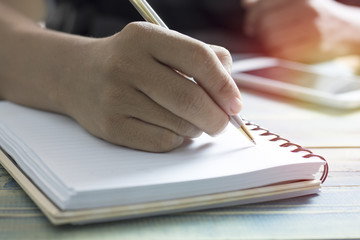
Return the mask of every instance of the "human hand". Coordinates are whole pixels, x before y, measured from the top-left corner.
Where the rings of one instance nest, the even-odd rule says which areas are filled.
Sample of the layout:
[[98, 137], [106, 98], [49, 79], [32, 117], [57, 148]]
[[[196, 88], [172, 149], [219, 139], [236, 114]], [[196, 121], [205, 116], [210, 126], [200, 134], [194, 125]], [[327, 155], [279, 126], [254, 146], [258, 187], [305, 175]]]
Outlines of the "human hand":
[[[94, 135], [113, 143], [136, 149], [158, 152], [168, 151], [179, 146], [186, 137], [197, 137], [203, 132], [213, 135], [218, 134], [228, 123], [230, 115], [237, 114], [241, 108], [241, 98], [238, 90], [230, 75], [231, 65], [231, 57], [227, 50], [220, 47], [211, 46], [176, 32], [167, 30], [149, 23], [131, 23], [119, 33], [111, 37], [97, 40], [91, 43], [84, 53], [86, 57], [81, 68], [82, 74], [72, 81], [68, 83], [66, 99], [63, 99], [66, 113], [74, 118], [90, 132]], [[193, 76], [197, 84], [189, 80], [174, 70], [175, 69], [188, 76]]]
[[248, 35], [258, 38], [270, 55], [277, 57], [298, 61], [311, 62], [324, 60], [343, 55], [350, 54], [359, 53], [360, 31], [360, 9], [344, 5], [331, 0], [324, 0], [320, 1], [316, 0], [256, 0], [254, 1], [244, 0], [243, 5], [247, 7], [248, 11], [246, 18], [246, 31]]

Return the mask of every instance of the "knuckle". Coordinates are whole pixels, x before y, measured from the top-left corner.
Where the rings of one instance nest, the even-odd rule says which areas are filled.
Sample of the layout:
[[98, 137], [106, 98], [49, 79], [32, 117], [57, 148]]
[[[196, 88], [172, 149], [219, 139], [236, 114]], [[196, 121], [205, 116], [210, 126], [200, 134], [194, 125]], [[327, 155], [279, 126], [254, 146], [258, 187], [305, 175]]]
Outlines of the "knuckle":
[[228, 49], [225, 48], [220, 46], [218, 51], [218, 55], [224, 59], [231, 61], [232, 61], [232, 58], [230, 53]]
[[131, 54], [124, 54], [120, 55], [116, 53], [116, 48], [115, 51], [111, 51], [103, 60], [100, 68], [98, 72], [99, 84], [107, 85], [108, 84], [114, 85], [119, 83], [119, 79], [124, 81], [129, 78], [132, 73], [138, 71], [136, 61]]
[[223, 78], [219, 78], [213, 85], [213, 91], [217, 93], [219, 95], [224, 96], [229, 95], [234, 92], [233, 89], [233, 85], [230, 81], [225, 75]]
[[[233, 85], [230, 80], [230, 77], [228, 76], [226, 71], [221, 71], [222, 67], [218, 57], [217, 57], [215, 53], [209, 46], [205, 47], [204, 46], [194, 51], [194, 58], [193, 56], [195, 62], [201, 62], [201, 69], [198, 70], [202, 76], [208, 76], [208, 81], [211, 81], [210, 85], [210, 92], [219, 93], [224, 94], [233, 92]], [[230, 53], [225, 49], [222, 50], [223, 58], [230, 58], [227, 60], [231, 66], [231, 62], [232, 62]]]
[[229, 123], [229, 119], [227, 115], [226, 114], [222, 114], [224, 115], [214, 118], [213, 118], [214, 120], [211, 126], [207, 132], [208, 134], [213, 136], [217, 135], [223, 131], [228, 124]]
[[176, 124], [175, 128], [175, 132], [180, 135], [183, 136], [193, 138], [197, 137], [201, 135], [202, 131], [195, 126], [191, 124], [187, 121], [183, 119], [179, 119]]
[[190, 126], [190, 124], [186, 122], [186, 121], [182, 119], [178, 119], [175, 123], [175, 127], [174, 128], [176, 129], [174, 129], [176, 133], [183, 136], [187, 135], [188, 130]]
[[158, 134], [158, 136], [153, 138], [153, 141], [151, 141], [151, 146], [152, 144], [151, 151], [156, 152], [167, 152], [172, 150], [176, 148], [181, 145], [184, 139], [184, 138], [170, 131], [160, 131], [162, 132]]
[[189, 90], [185, 92], [183, 92], [178, 94], [178, 99], [181, 104], [182, 112], [182, 113], [186, 113], [188, 115], [193, 115], [201, 113], [205, 108], [206, 107], [206, 103], [204, 98], [202, 94], [197, 94], [194, 92]]
[[141, 22], [132, 22], [128, 24], [123, 28], [122, 32], [124, 32], [127, 34], [124, 36], [128, 36], [129, 38], [133, 38], [135, 36], [139, 36], [137, 35], [144, 33], [142, 32], [147, 32], [145, 31], [146, 29], [145, 24]]
[[201, 63], [201, 67], [202, 66], [204, 71], [210, 71], [214, 69], [217, 63], [215, 60], [216, 57], [214, 51], [207, 45], [203, 43], [197, 43], [199, 44], [194, 44], [194, 48], [192, 50], [193, 54], [192, 57], [192, 61], [195, 63]]
[[115, 114], [104, 114], [103, 116], [99, 117], [98, 122], [101, 138], [113, 143], [120, 144], [121, 146], [121, 142], [119, 142], [119, 137], [121, 130], [121, 126], [123, 125], [123, 121], [120, 116], [119, 116]]
[[128, 93], [122, 88], [120, 88], [114, 79], [108, 79], [107, 82], [106, 86], [103, 86], [98, 92], [98, 97], [97, 95], [98, 101], [98, 105], [101, 106], [101, 107], [103, 111], [108, 111], [106, 110], [112, 111], [109, 109], [113, 106], [115, 106], [119, 107], [120, 103], [124, 103]]
[[220, 49], [216, 51], [216, 54], [219, 59], [227, 71], [230, 73], [232, 68], [232, 57], [228, 49], [221, 47], [220, 48]]
[[125, 26], [119, 35], [119, 36], [124, 37], [126, 38], [127, 42], [132, 43], [139, 43], [138, 46], [139, 48], [143, 45], [147, 45], [148, 42], [151, 42], [151, 38], [153, 38], [157, 35], [155, 33], [159, 31], [155, 31], [156, 25], [150, 23], [144, 22], [131, 22]]

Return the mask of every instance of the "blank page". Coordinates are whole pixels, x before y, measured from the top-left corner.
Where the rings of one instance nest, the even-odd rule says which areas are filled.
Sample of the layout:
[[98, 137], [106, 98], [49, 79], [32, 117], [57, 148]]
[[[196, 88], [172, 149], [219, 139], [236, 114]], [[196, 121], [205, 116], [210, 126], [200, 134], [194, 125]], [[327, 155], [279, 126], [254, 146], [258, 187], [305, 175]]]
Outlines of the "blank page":
[[[316, 163], [317, 169], [323, 162], [317, 158], [307, 159], [301, 158], [305, 153], [292, 153], [286, 148], [280, 148], [278, 142], [269, 142], [267, 137], [255, 135], [257, 143], [256, 147], [236, 129], [229, 125], [223, 133], [216, 137], [211, 137], [205, 134], [196, 139], [188, 140], [179, 148], [168, 153], [151, 153], [129, 149], [106, 142], [91, 135], [87, 132], [77, 123], [68, 117], [52, 113], [35, 110], [20, 106], [7, 102], [0, 102], [0, 129], [2, 137], [1, 146], [12, 141], [12, 145], [7, 151], [14, 155], [18, 154], [21, 159], [18, 163], [25, 169], [29, 169], [27, 173], [34, 181], [38, 185], [52, 198], [62, 198], [64, 202], [68, 201], [72, 196], [82, 192], [87, 194], [92, 191], [99, 191], [119, 189], [125, 189], [127, 194], [131, 194], [131, 188], [162, 186], [176, 182], [180, 192], [182, 185], [177, 183], [195, 182], [200, 180], [215, 179], [220, 179], [224, 177], [246, 175], [242, 182], [235, 183], [221, 183], [216, 187], [216, 181], [209, 181], [215, 184], [214, 188], [232, 188], [251, 187], [265, 185], [279, 180], [277, 174], [246, 174], [266, 169], [302, 163]], [[211, 186], [202, 184], [187, 184], [185, 190], [194, 194], [201, 192], [197, 187], [202, 186], [203, 192], [211, 191]], [[303, 177], [311, 178], [314, 171], [309, 171], [308, 175]], [[20, 150], [26, 153], [20, 154], [15, 152]]]

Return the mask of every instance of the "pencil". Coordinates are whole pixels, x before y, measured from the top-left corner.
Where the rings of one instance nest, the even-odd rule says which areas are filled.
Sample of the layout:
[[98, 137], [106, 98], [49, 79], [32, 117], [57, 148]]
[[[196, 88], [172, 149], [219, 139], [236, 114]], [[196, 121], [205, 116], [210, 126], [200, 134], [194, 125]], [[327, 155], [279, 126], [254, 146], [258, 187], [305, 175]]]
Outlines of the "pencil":
[[[132, 4], [144, 19], [148, 22], [158, 25], [167, 29], [169, 29], [167, 26], [147, 2], [146, 0], [129, 0]], [[231, 123], [239, 130], [254, 144], [256, 144], [255, 140], [246, 127], [243, 121], [239, 116], [235, 115], [234, 116], [230, 116], [230, 123]]]

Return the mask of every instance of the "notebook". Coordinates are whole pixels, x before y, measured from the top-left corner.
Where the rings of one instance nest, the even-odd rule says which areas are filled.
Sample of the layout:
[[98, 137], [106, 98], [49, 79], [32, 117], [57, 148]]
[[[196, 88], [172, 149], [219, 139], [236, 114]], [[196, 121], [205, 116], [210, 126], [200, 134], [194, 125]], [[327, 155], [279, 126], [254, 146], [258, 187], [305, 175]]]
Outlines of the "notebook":
[[227, 126], [224, 132], [215, 138], [205, 134], [195, 139], [186, 140], [182, 146], [170, 152], [164, 153], [151, 153], [129, 149], [106, 142], [91, 135], [72, 119], [62, 115], [28, 108], [5, 101], [0, 101], [0, 162], [38, 206], [53, 224], [79, 224], [141, 217], [267, 201], [319, 193], [322, 182], [327, 178], [328, 166], [324, 158], [271, 132], [253, 123], [245, 122], [258, 145], [253, 144], [231, 125]]

